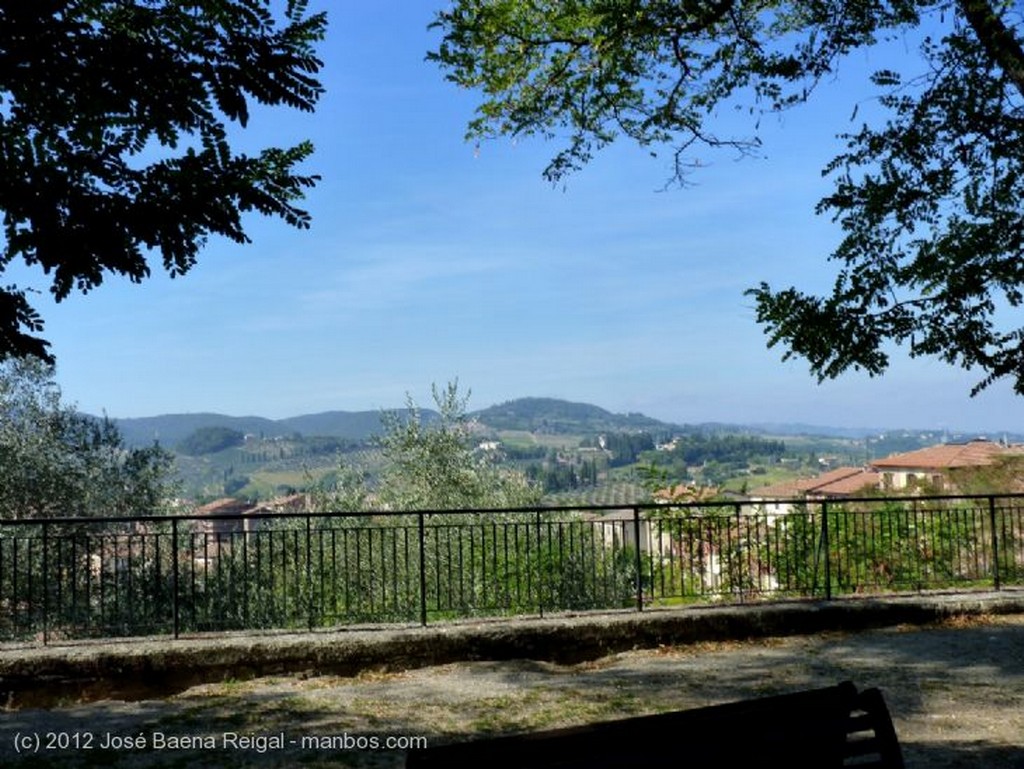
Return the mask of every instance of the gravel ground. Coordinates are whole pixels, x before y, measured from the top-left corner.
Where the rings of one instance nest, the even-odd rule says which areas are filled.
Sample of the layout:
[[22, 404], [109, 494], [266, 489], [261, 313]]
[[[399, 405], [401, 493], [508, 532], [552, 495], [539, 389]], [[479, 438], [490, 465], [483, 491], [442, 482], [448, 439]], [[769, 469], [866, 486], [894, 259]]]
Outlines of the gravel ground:
[[939, 625], [719, 643], [700, 643], [619, 654], [571, 667], [532, 661], [458, 663], [396, 673], [369, 673], [354, 677], [294, 675], [197, 686], [163, 699], [132, 702], [109, 700], [41, 709], [13, 710], [0, 714], [0, 765], [35, 767], [115, 766], [120, 767], [264, 767], [313, 766], [402, 767], [405, 750], [384, 748], [387, 739], [425, 738], [430, 744], [478, 735], [527, 731], [717, 703], [827, 685], [849, 678], [860, 688], [878, 686], [884, 691], [909, 767], [1024, 767], [1024, 614], [952, 619]]

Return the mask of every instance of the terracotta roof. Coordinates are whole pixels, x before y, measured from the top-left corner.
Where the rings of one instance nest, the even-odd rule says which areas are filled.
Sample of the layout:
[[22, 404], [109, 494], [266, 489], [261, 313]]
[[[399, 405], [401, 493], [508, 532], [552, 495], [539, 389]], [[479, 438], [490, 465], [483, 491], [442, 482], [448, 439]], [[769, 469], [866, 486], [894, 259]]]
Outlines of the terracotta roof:
[[976, 440], [965, 443], [957, 444], [942, 444], [904, 453], [892, 455], [883, 459], [874, 460], [870, 463], [873, 468], [880, 469], [909, 468], [918, 469], [943, 469], [990, 465], [1000, 457], [1020, 453], [1019, 450], [1009, 449], [999, 444], [981, 440]]
[[853, 495], [864, 491], [868, 488], [878, 488], [881, 481], [881, 474], [866, 470], [841, 478], [815, 489], [813, 493], [824, 495]]
[[840, 467], [810, 479], [800, 479], [782, 482], [754, 490], [759, 497], [774, 497], [781, 498], [802, 496], [806, 494], [846, 494], [855, 492], [868, 486], [878, 486], [879, 477], [877, 474], [858, 467]]
[[610, 510], [599, 513], [593, 513], [585, 516], [585, 520], [590, 521], [602, 521], [609, 522], [632, 521], [634, 517], [634, 513], [633, 509], [628, 509], [625, 508], [621, 509]]
[[788, 498], [801, 496], [804, 492], [801, 485], [804, 481], [796, 479], [773, 484], [753, 490], [749, 493], [758, 497], [771, 498]]
[[294, 494], [275, 498], [254, 506], [246, 512], [259, 513], [279, 513], [283, 512], [294, 513], [300, 513], [305, 512], [309, 506], [309, 494]]
[[680, 484], [658, 490], [652, 494], [656, 502], [701, 502], [717, 496], [720, 492], [716, 487], [698, 486], [690, 484]]
[[232, 498], [221, 498], [197, 508], [194, 512], [195, 515], [239, 514], [246, 511], [252, 504]]
[[864, 469], [860, 467], [840, 467], [822, 474], [807, 482], [807, 491], [816, 491], [824, 487], [864, 474]]

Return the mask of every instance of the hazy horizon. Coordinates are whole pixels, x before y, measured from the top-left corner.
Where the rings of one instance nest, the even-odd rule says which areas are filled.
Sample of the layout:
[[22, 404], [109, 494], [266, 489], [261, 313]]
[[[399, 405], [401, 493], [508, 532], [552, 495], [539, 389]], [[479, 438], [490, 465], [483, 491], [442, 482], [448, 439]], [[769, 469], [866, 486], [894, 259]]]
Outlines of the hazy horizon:
[[[942, 425], [936, 426], [904, 424], [850, 425], [810, 423], [798, 421], [779, 421], [741, 422], [725, 419], [712, 419], [683, 422], [667, 419], [649, 413], [614, 411], [599, 404], [552, 396], [522, 396], [488, 404], [470, 404], [468, 411], [472, 414], [507, 402], [535, 398], [543, 398], [597, 407], [617, 416], [624, 416], [634, 414], [654, 419], [669, 425], [682, 427], [715, 424], [762, 429], [779, 428], [793, 429], [805, 427], [814, 430], [838, 430], [847, 433], [855, 432], [869, 435], [881, 432], [947, 432], [961, 440], [975, 438], [999, 439], [1004, 432], [1015, 433], [1011, 430], [988, 431], [975, 429], [969, 426], [965, 428], [952, 428]], [[312, 412], [303, 412], [278, 416], [271, 416], [255, 413], [231, 413], [207, 409], [184, 412], [167, 412], [126, 417], [108, 413], [108, 417], [117, 421], [124, 421], [205, 415], [223, 416], [232, 419], [265, 419], [277, 422], [329, 413], [363, 414], [404, 409], [406, 404], [402, 403], [378, 408], [360, 409], [329, 409]], [[418, 403], [423, 410], [431, 410], [434, 403]]]

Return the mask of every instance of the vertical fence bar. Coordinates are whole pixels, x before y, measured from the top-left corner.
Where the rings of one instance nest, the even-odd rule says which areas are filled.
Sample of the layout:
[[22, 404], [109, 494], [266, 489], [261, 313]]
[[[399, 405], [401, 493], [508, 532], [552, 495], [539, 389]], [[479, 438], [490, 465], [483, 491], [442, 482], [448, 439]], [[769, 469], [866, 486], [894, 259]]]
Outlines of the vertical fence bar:
[[542, 525], [541, 518], [541, 512], [538, 508], [535, 512], [535, 523], [537, 543], [537, 554], [538, 576], [537, 580], [538, 602], [538, 611], [540, 619], [544, 617], [544, 593], [546, 584], [545, 571], [543, 560], [543, 550], [541, 546]]
[[[393, 578], [392, 579], [392, 608], [396, 615], [400, 615], [402, 607], [401, 591], [399, 589], [399, 582], [400, 578], [398, 565], [400, 561], [398, 555], [398, 546], [400, 533], [407, 537], [407, 530], [404, 524], [401, 526], [397, 526], [392, 529], [391, 544], [391, 554]], [[408, 565], [407, 548], [401, 561], [403, 573], [408, 574]]]
[[824, 553], [825, 600], [831, 600], [832, 596], [831, 579], [831, 568], [830, 547], [828, 517], [828, 505], [827, 501], [821, 501], [822, 526], [821, 535], [821, 546]]
[[991, 529], [991, 540], [992, 550], [994, 590], [1001, 590], [1001, 580], [999, 564], [1000, 557], [995, 504], [995, 497], [989, 494], [988, 499], [989, 518]]
[[643, 610], [643, 572], [641, 552], [641, 533], [639, 507], [633, 506], [633, 522], [635, 546], [636, 597], [636, 610], [639, 612]]
[[27, 562], [25, 569], [25, 578], [26, 602], [25, 619], [27, 631], [33, 635], [35, 631], [35, 617], [36, 613], [34, 580], [33, 575], [33, 545], [34, 543], [31, 534], [27, 534], [25, 538], [25, 547], [24, 558]]
[[15, 533], [12, 537], [11, 546], [11, 559], [12, 563], [11, 580], [11, 612], [12, 630], [16, 631], [18, 626], [19, 585], [18, 574], [18, 529], [15, 527]]
[[421, 626], [426, 627], [428, 621], [427, 612], [427, 584], [426, 561], [425, 528], [425, 513], [419, 511], [418, 516], [419, 558], [420, 613], [420, 622]]
[[180, 632], [179, 582], [179, 562], [178, 539], [178, 518], [172, 518], [172, 541], [171, 546], [172, 556], [172, 613], [173, 635], [174, 639], [178, 639]]
[[[5, 603], [5, 582], [8, 582], [5, 573], [5, 566], [6, 562], [5, 555], [5, 535], [6, 531], [5, 527], [0, 526], [0, 603]], [[11, 613], [11, 625], [9, 630], [0, 622], [0, 641], [8, 640], [4, 633], [9, 632], [12, 639], [14, 636], [15, 625], [13, 611]], [[12, 593], [11, 598], [13, 603], [14, 597]]]
[[311, 633], [314, 626], [314, 600], [313, 577], [312, 552], [312, 532], [311, 517], [308, 513], [306, 516], [306, 569], [307, 601], [307, 611], [308, 628]]
[[[739, 589], [738, 594], [740, 602], [744, 602], [748, 586], [752, 586], [753, 565], [750, 560], [751, 556], [751, 543], [748, 528], [743, 526], [742, 513], [742, 506], [737, 502], [734, 506], [734, 512], [736, 524], [736, 547], [738, 551], [739, 577]], [[746, 559], [747, 579], [749, 583], [744, 580], [743, 567]], [[744, 550], [746, 550], [746, 558], [744, 558]], [[743, 545], [746, 540], [746, 546]]]
[[[648, 505], [633, 503], [614, 521], [564, 521], [543, 507], [517, 513], [516, 523], [472, 523], [479, 515], [439, 522], [433, 546], [426, 544], [426, 511], [416, 512], [418, 543], [411, 543], [411, 514], [401, 528], [356, 528], [356, 570], [363, 550], [371, 571], [339, 580], [337, 558], [332, 558], [333, 580], [328, 585], [323, 522], [313, 527], [314, 513], [304, 513], [306, 542], [301, 545], [302, 525], [281, 533], [280, 558], [271, 550], [267, 575], [260, 573], [260, 547], [256, 547], [256, 575], [248, 574], [248, 530], [225, 545], [220, 534], [181, 533], [182, 517], [170, 517], [171, 548], [161, 541], [168, 531], [164, 523], [152, 546], [145, 536], [102, 529], [90, 547], [88, 530], [65, 530], [70, 522], [55, 518], [17, 526], [27, 536], [6, 538], [0, 551], [0, 589], [11, 598], [8, 622], [45, 645], [77, 630], [136, 633], [134, 622], [151, 611], [137, 603], [152, 581], [162, 629], [170, 607], [174, 640], [190, 628], [214, 629], [230, 618], [216, 607], [241, 601], [248, 615], [249, 594], [262, 580], [282, 580], [279, 592], [289, 599], [286, 618], [267, 605], [265, 625], [297, 627], [301, 608], [309, 631], [324, 622], [345, 591], [364, 591], [370, 604], [359, 613], [375, 622], [380, 610], [400, 614], [427, 627], [430, 607], [442, 617], [460, 610], [515, 612], [535, 606], [540, 616], [573, 606], [578, 597], [605, 599], [611, 589], [610, 568], [634, 568], [634, 584], [616, 595], [615, 605], [645, 611], [645, 603], [664, 599], [676, 555], [673, 542], [666, 544], [666, 525]], [[889, 560], [895, 589], [919, 589], [951, 583], [987, 583], [1001, 591], [1003, 578], [1013, 581], [1021, 518], [1012, 497], [989, 493], [971, 497], [970, 511], [927, 502], [945, 497], [915, 499], [884, 515], [821, 500], [806, 503], [807, 528], [794, 529], [793, 553], [779, 555], [780, 537], [742, 503], [721, 505], [722, 515], [696, 519], [707, 530], [679, 535], [685, 575], [699, 568], [704, 594], [731, 592], [733, 601], [743, 602], [764, 589], [773, 575], [788, 586], [790, 569], [814, 567], [809, 595], [829, 602], [858, 585], [889, 587], [871, 564]], [[727, 558], [729, 584], [721, 589], [705, 558]], [[93, 574], [93, 551], [102, 572], [106, 554], [126, 564], [110, 562], [108, 574]], [[914, 530], [925, 555], [913, 548], [904, 556], [902, 546]], [[242, 561], [228, 560], [226, 552], [240, 541]], [[88, 566], [81, 573], [78, 548], [83, 546]], [[714, 545], [711, 550], [695, 549], [692, 538]], [[813, 526], [813, 507], [819, 508], [821, 524]], [[631, 535], [635, 546], [632, 559], [625, 550]], [[411, 560], [418, 546], [419, 562], [415, 572]], [[352, 570], [345, 545], [345, 574]], [[419, 585], [418, 608], [410, 594]], [[679, 591], [686, 595], [685, 578], [681, 575]], [[162, 564], [170, 550], [170, 573]], [[151, 579], [146, 563], [157, 563]], [[251, 627], [248, 616], [242, 616], [242, 628]], [[99, 592], [94, 611], [92, 590]], [[299, 568], [305, 553], [305, 575]], [[447, 570], [448, 586], [440, 583]]]
[[44, 645], [48, 645], [49, 635], [49, 584], [48, 573], [49, 529], [48, 524], [44, 522], [42, 525], [42, 545], [43, 549], [42, 558], [42, 571], [41, 580], [43, 596], [42, 606], [43, 640]]

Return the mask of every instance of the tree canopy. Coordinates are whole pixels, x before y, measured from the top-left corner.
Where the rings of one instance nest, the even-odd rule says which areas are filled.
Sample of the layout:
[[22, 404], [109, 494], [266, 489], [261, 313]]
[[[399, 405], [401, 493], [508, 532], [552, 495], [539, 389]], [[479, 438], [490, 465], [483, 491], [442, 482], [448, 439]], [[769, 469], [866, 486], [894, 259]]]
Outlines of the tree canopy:
[[413, 399], [408, 398], [406, 412], [385, 412], [382, 418], [384, 431], [379, 441], [386, 465], [380, 481], [380, 500], [389, 508], [398, 510], [475, 508], [480, 509], [536, 505], [540, 496], [521, 473], [500, 468], [486, 456], [480, 456], [473, 451], [473, 428], [466, 410], [470, 394], [460, 394], [456, 380], [441, 388], [434, 386], [432, 391], [438, 417], [428, 425]]
[[0, 479], [0, 518], [16, 518], [69, 516], [103, 516], [156, 513], [169, 503], [174, 490], [173, 455], [158, 445], [137, 449], [125, 448], [119, 429], [109, 420], [90, 417], [63, 403], [60, 389], [55, 382], [53, 368], [39, 361], [30, 359], [0, 363]]
[[[431, 56], [454, 82], [482, 93], [477, 115], [468, 125], [471, 139], [517, 134], [567, 138], [544, 172], [555, 181], [585, 165], [596, 152], [622, 136], [652, 150], [668, 147], [677, 182], [700, 162], [699, 149], [728, 147], [745, 153], [757, 148], [756, 115], [792, 107], [813, 97], [815, 85], [853, 51], [916, 30], [923, 41], [917, 59], [908, 58], [907, 71], [878, 71], [871, 76], [886, 116], [878, 125], [863, 123], [844, 136], [847, 149], [825, 166], [835, 190], [818, 204], [817, 213], [829, 215], [842, 227], [843, 239], [830, 258], [839, 266], [831, 294], [815, 297], [792, 287], [776, 291], [767, 281], [749, 290], [770, 343], [806, 359], [820, 380], [857, 368], [876, 376], [888, 367], [890, 341], [905, 345], [912, 356], [932, 355], [983, 374], [973, 392], [1005, 377], [1024, 395], [1024, 327], [1019, 318], [1024, 296], [1024, 9], [1010, 0], [891, 0], [869, 3], [833, 0], [502, 0], [456, 0], [434, 20], [444, 36]], [[746, 104], [756, 119], [749, 136], [722, 135], [715, 130], [716, 109]]]
[[523, 473], [501, 467], [491, 458], [474, 450], [474, 425], [466, 411], [470, 394], [462, 395], [455, 380], [442, 389], [434, 385], [432, 392], [437, 412], [435, 418], [428, 418], [409, 396], [405, 410], [384, 412], [381, 416], [383, 433], [377, 440], [384, 462], [376, 490], [371, 494], [365, 474], [342, 463], [325, 488], [323, 484], [313, 489], [314, 507], [319, 510], [385, 509], [394, 511], [514, 508], [539, 504], [541, 491], [530, 484]]
[[[18, 258], [52, 276], [50, 291], [59, 302], [75, 291], [87, 292], [113, 273], [139, 283], [150, 275], [150, 259], [156, 257], [173, 277], [189, 271], [209, 234], [247, 242], [241, 215], [252, 210], [304, 229], [310, 216], [296, 204], [318, 177], [297, 173], [296, 167], [313, 152], [308, 141], [289, 148], [267, 148], [252, 156], [232, 151], [227, 126], [248, 124], [250, 102], [312, 111], [322, 90], [316, 76], [321, 65], [313, 48], [325, 33], [325, 15], [307, 13], [305, 0], [290, 0], [276, 15], [269, 0], [33, 0], [0, 2], [0, 208], [4, 215], [0, 276]], [[41, 319], [23, 286], [0, 284], [0, 360], [30, 355], [52, 362]]]
[[243, 445], [245, 441], [245, 434], [237, 430], [222, 426], [199, 427], [179, 442], [177, 449], [182, 453], [193, 456], [215, 453], [233, 447]]

